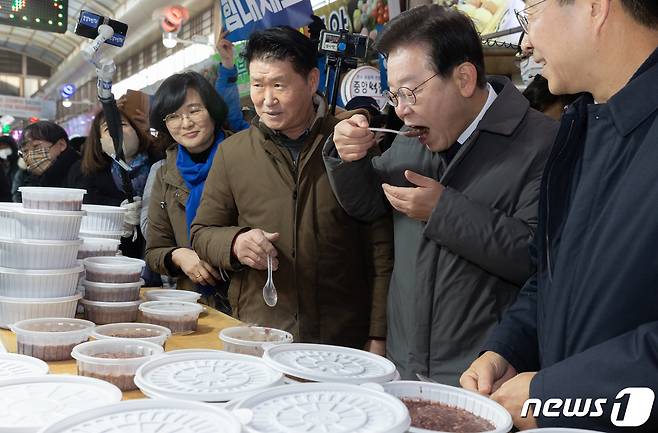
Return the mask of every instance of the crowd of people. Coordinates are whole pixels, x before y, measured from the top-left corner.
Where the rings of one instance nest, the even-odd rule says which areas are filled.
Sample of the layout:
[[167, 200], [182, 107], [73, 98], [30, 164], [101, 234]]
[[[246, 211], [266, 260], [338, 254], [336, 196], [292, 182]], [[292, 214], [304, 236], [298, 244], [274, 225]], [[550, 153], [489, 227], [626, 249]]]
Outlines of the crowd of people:
[[[529, 0], [517, 15], [524, 32], [523, 48], [543, 69], [523, 95], [507, 77], [487, 76], [480, 37], [471, 19], [456, 10], [434, 5], [418, 6], [392, 19], [379, 34], [375, 48], [386, 57], [389, 113], [383, 115], [373, 99], [360, 97], [346, 103], [346, 110], [332, 115], [322, 95], [317, 43], [290, 27], [275, 27], [252, 33], [243, 54], [250, 74], [250, 97], [257, 115], [249, 123], [243, 118], [235, 80], [232, 45], [222, 38], [218, 45], [222, 59], [215, 88], [197, 72], [182, 72], [166, 79], [154, 95], [149, 113], [123, 114], [123, 150], [136, 200], [127, 201], [119, 166], [108, 156], [114, 150], [102, 112], [96, 116], [81, 155], [72, 148], [64, 129], [49, 121], [26, 126], [20, 144], [4, 136], [0, 142], [0, 193], [5, 200], [16, 200], [17, 185], [64, 186], [88, 189], [85, 202], [127, 207], [128, 214], [122, 253], [144, 258], [154, 274], [177, 278], [177, 288], [199, 291], [205, 302], [243, 321], [291, 331], [295, 340], [361, 348], [391, 358], [405, 380], [425, 376], [442, 383], [461, 386], [497, 400], [511, 413], [517, 428], [564, 426], [629, 432], [612, 403], [628, 389], [643, 387], [658, 393], [658, 266], [652, 250], [658, 242], [658, 225], [654, 221], [658, 190], [658, 5], [640, 0]], [[540, 411], [521, 416], [522, 405], [528, 400], [606, 398], [602, 416], [548, 416]], [[271, 260], [279, 296], [275, 307], [266, 306], [262, 293]], [[390, 141], [370, 127], [389, 125], [394, 114], [404, 126]], [[658, 429], [658, 408], [650, 409], [632, 432]]]

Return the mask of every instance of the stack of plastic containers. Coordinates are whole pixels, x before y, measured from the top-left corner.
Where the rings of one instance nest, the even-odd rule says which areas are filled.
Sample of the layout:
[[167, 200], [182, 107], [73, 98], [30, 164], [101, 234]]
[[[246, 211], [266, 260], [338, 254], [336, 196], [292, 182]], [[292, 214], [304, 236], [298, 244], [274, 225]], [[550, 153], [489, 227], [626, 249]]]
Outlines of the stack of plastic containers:
[[79, 252], [78, 258], [82, 259], [95, 256], [112, 256], [117, 254], [120, 242], [126, 210], [120, 207], [95, 205], [85, 205], [81, 207], [86, 213], [82, 220], [80, 231], [80, 237], [84, 242]]
[[78, 239], [81, 222], [84, 214], [81, 208], [85, 190], [60, 188], [22, 187], [23, 204], [1, 204], [0, 209], [0, 327], [6, 328], [17, 321], [34, 318], [49, 317], [70, 318], [74, 317], [78, 300], [81, 296], [76, 290], [78, 278], [83, 269], [77, 262], [77, 253], [82, 241]]

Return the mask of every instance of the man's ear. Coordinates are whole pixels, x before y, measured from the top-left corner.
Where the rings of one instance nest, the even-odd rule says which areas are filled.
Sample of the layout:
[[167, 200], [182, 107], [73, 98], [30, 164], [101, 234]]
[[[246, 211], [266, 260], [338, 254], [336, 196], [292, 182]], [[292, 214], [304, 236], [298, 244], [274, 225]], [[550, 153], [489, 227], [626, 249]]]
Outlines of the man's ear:
[[600, 33], [611, 11], [611, 6], [612, 0], [589, 0], [590, 15], [591, 17], [593, 27], [598, 35]]
[[453, 81], [462, 96], [466, 98], [470, 98], [477, 87], [477, 69], [471, 62], [464, 62], [454, 68], [452, 76]]
[[310, 89], [312, 93], [316, 93], [318, 89], [319, 83], [320, 72], [318, 68], [316, 67], [311, 70], [311, 71], [307, 77], [307, 80], [309, 84]]

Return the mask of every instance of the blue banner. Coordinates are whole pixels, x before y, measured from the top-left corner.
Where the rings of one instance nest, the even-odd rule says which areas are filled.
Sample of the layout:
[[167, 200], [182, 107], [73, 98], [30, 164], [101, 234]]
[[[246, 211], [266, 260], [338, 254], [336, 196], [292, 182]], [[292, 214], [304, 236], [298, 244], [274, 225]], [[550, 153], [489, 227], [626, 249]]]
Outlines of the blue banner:
[[293, 28], [300, 28], [310, 23], [313, 12], [310, 0], [220, 0], [221, 10], [224, 28], [229, 31], [227, 39], [232, 42], [246, 40], [252, 32], [280, 25], [287, 25]]

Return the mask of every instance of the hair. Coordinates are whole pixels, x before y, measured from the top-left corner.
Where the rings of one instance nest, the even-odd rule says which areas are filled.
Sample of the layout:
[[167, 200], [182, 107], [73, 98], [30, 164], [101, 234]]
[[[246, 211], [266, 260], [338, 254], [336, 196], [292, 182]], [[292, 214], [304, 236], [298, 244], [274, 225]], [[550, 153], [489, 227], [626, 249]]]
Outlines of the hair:
[[39, 121], [29, 125], [24, 128], [20, 144], [20, 147], [23, 147], [26, 140], [43, 140], [54, 144], [61, 139], [64, 139], [68, 148], [69, 142], [68, 133], [59, 125], [50, 121]]
[[18, 147], [16, 142], [9, 134], [4, 136], [0, 136], [0, 145], [7, 145], [12, 149], [12, 153], [7, 159], [11, 166], [15, 165], [18, 159]]
[[158, 141], [164, 149], [176, 143], [165, 124], [164, 117], [176, 111], [183, 105], [189, 89], [193, 89], [198, 92], [205, 107], [209, 113], [215, 124], [215, 135], [219, 132], [227, 117], [228, 108], [225, 102], [208, 81], [200, 73], [188, 71], [170, 76], [160, 85], [154, 96], [149, 116], [150, 124], [158, 133]]
[[455, 67], [465, 62], [473, 64], [477, 72], [477, 85], [482, 88], [486, 85], [486, 77], [483, 52], [481, 40], [471, 19], [459, 11], [433, 4], [420, 6], [404, 12], [392, 20], [385, 26], [374, 47], [386, 57], [390, 52], [399, 47], [406, 47], [424, 44], [429, 48], [429, 57], [431, 68], [443, 78], [449, 78]]
[[317, 47], [311, 40], [300, 32], [288, 26], [279, 26], [252, 33], [250, 36], [244, 51], [242, 55], [246, 62], [248, 68], [251, 61], [256, 60], [270, 61], [274, 60], [279, 61], [291, 61], [294, 71], [303, 77], [307, 77], [310, 72], [317, 66]]
[[[81, 170], [84, 175], [90, 175], [100, 171], [110, 165], [111, 161], [110, 157], [105, 154], [102, 149], [101, 138], [102, 133], [101, 129], [101, 125], [105, 120], [104, 112], [101, 110], [96, 114], [84, 143], [81, 164]], [[121, 115], [135, 131], [139, 141], [138, 153], [148, 152], [150, 159], [158, 159], [158, 157], [153, 141], [146, 132], [139, 128], [135, 123], [123, 110], [119, 109]]]
[[[658, 3], [654, 0], [620, 0], [623, 8], [634, 20], [641, 24], [654, 30], [658, 29]], [[576, 0], [560, 0], [560, 5], [573, 4]]]
[[568, 105], [575, 101], [581, 94], [554, 95], [550, 92], [547, 79], [538, 74], [534, 78], [526, 88], [522, 94], [529, 100], [531, 107], [541, 112], [546, 111], [551, 106], [557, 103], [563, 107]]
[[320, 37], [321, 32], [326, 29], [326, 25], [322, 19], [316, 15], [311, 15], [312, 22], [308, 25], [309, 33], [309, 37], [313, 42], [318, 42]]

